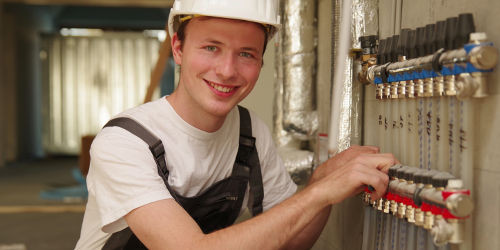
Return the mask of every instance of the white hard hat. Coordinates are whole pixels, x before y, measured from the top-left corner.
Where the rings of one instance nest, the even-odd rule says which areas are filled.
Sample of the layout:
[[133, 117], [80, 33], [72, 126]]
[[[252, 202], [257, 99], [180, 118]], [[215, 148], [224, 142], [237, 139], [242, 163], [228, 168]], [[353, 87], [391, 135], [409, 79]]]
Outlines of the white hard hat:
[[268, 34], [268, 39], [269, 41], [280, 27], [280, 19], [278, 7], [279, 0], [175, 0], [174, 4], [170, 11], [168, 22], [168, 27], [171, 38], [180, 25], [179, 16], [188, 15], [196, 15], [217, 17], [235, 19], [249, 21], [259, 23], [270, 27]]

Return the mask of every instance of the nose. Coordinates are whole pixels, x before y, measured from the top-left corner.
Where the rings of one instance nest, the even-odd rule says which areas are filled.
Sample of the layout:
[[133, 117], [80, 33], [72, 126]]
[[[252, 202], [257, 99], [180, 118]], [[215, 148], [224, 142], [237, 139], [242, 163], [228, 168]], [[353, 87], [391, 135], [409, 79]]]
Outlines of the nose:
[[225, 53], [219, 57], [216, 64], [215, 71], [215, 72], [220, 79], [221, 80], [230, 80], [235, 78], [237, 74], [237, 70], [236, 61], [234, 57], [231, 53]]

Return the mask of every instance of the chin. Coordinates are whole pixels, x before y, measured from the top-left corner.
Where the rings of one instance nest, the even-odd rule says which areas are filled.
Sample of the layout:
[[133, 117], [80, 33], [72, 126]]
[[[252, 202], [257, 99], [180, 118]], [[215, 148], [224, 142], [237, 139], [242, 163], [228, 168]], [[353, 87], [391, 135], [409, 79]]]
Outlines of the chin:
[[210, 105], [208, 110], [209, 112], [210, 113], [215, 116], [225, 117], [237, 104], [223, 103], [225, 104], [223, 104], [218, 103], [214, 105]]

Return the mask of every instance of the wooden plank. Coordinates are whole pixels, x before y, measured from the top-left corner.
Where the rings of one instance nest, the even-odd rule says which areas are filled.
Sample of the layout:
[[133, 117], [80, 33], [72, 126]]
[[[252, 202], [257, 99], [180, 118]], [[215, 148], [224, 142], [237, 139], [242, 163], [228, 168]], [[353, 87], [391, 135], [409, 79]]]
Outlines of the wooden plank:
[[148, 7], [161, 7], [165, 8], [173, 6], [173, 0], [4, 0], [3, 3], [17, 3], [33, 5], [69, 5], [102, 6], [125, 6]]
[[82, 213], [86, 210], [84, 205], [36, 205], [30, 206], [26, 205], [24, 206], [0, 206], [0, 214], [4, 214], [25, 213], [58, 213], [69, 212]]
[[170, 57], [172, 52], [171, 49], [171, 40], [168, 34], [168, 26], [164, 28], [167, 33], [166, 39], [162, 43], [160, 48], [157, 62], [151, 74], [150, 83], [148, 87], [146, 95], [144, 99], [144, 103], [151, 102], [154, 91], [156, 90], [160, 83], [166, 67], [167, 62]]

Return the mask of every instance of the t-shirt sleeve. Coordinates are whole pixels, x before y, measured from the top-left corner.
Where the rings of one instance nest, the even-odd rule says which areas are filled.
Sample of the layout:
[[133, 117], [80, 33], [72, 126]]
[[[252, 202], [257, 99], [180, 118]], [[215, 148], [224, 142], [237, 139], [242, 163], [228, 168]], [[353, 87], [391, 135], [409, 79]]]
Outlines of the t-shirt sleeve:
[[91, 163], [87, 179], [89, 191], [95, 198], [101, 219], [100, 224], [102, 230], [106, 233], [112, 233], [124, 229], [127, 225], [123, 217], [134, 209], [153, 202], [164, 199], [172, 198], [165, 185], [161, 177], [158, 175], [155, 162], [151, 153], [146, 143], [139, 138], [121, 128], [115, 127], [109, 127], [103, 129], [93, 142], [90, 150], [91, 158]]
[[265, 211], [280, 203], [296, 193], [297, 187], [286, 170], [275, 146], [268, 128], [263, 122], [254, 115], [252, 117], [252, 131], [254, 135], [257, 135], [256, 141], [257, 149], [261, 166], [264, 190], [263, 210]]

